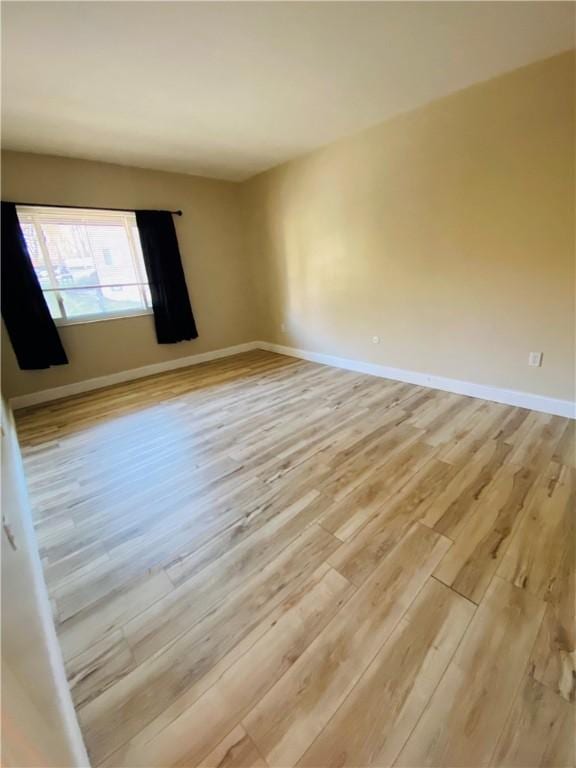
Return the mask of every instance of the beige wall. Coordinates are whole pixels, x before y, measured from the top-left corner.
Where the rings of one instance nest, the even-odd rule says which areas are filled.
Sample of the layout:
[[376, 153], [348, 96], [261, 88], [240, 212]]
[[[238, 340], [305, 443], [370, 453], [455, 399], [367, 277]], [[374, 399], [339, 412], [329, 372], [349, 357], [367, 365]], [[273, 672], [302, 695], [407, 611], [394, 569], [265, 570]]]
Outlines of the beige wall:
[[2, 425], [1, 476], [3, 521], [9, 528], [16, 548], [11, 546], [6, 533], [2, 531], [1, 563], [2, 599], [2, 737], [1, 762], [7, 768], [49, 768], [65, 768], [89, 765], [88, 760], [75, 714], [53, 622], [33, 527], [19, 448], [11, 414], [2, 401], [1, 421]]
[[[9, 152], [3, 154], [2, 199], [118, 207], [183, 208], [184, 216], [175, 220], [200, 338], [176, 345], [157, 345], [151, 316], [64, 327], [60, 332], [72, 363], [40, 372], [20, 372], [4, 330], [2, 352], [4, 393], [9, 397], [257, 339], [374, 363], [564, 399], [574, 399], [574, 57], [566, 53], [458, 93], [239, 184], [91, 162]], [[526, 361], [530, 351], [544, 352], [543, 368], [529, 368]]]
[[[256, 177], [243, 186], [263, 338], [277, 343], [370, 362], [565, 399], [574, 399], [574, 59], [568, 53], [465, 90]], [[528, 352], [543, 351], [543, 368], [527, 367]], [[374, 335], [382, 337], [379, 346], [370, 341]]]
[[5, 151], [2, 155], [2, 199], [29, 202], [135, 208], [180, 209], [185, 213], [175, 221], [185, 272], [199, 333], [198, 340], [171, 345], [157, 345], [152, 317], [144, 316], [63, 327], [59, 330], [71, 364], [42, 371], [20, 371], [4, 328], [2, 334], [3, 391], [6, 396], [11, 397], [145, 365], [234, 345], [256, 339], [255, 320], [251, 308], [249, 277], [244, 260], [238, 189], [236, 184], [184, 175], [144, 170], [114, 165]]

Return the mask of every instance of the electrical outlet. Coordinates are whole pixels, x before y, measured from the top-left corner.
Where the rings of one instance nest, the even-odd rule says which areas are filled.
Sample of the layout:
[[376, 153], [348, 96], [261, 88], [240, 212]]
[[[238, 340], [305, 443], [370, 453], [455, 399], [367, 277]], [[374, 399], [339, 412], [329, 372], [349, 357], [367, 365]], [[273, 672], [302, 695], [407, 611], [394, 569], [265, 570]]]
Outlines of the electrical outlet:
[[375, 344], [379, 344], [380, 342], [380, 337], [378, 336], [373, 336], [372, 339], [372, 343]]
[[281, 327], [281, 332], [286, 332], [286, 327], [285, 323], [281, 323], [280, 329]]
[[530, 352], [528, 359], [528, 365], [532, 367], [539, 367], [542, 365], [542, 361], [543, 353], [539, 352]]

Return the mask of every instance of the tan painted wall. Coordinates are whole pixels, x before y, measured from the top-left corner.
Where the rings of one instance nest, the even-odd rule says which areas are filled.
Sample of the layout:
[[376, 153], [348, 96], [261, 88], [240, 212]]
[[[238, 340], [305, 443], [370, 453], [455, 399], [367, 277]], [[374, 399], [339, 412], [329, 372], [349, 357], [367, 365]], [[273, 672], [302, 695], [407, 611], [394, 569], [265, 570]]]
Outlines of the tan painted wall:
[[[124, 207], [183, 208], [185, 215], [175, 221], [200, 337], [197, 341], [162, 346], [156, 343], [151, 316], [64, 327], [60, 332], [72, 364], [39, 372], [20, 372], [3, 330], [3, 391], [10, 397], [260, 338], [296, 347], [411, 370], [566, 399], [574, 398], [574, 57], [566, 53], [471, 88], [239, 184], [91, 162], [9, 152], [3, 154], [2, 199]], [[544, 352], [543, 368], [527, 367], [529, 351]], [[370, 342], [374, 335], [382, 337], [379, 346]]]
[[9, 527], [16, 549], [11, 546], [5, 533], [1, 530], [2, 632], [2, 736], [1, 761], [6, 768], [68, 768], [74, 766], [88, 766], [88, 760], [75, 714], [53, 622], [33, 527], [19, 448], [11, 413], [2, 400], [1, 420], [2, 426], [1, 476], [3, 521]]
[[[244, 185], [247, 221], [250, 225], [250, 247], [256, 281], [263, 339], [304, 349], [485, 384], [566, 399], [574, 399], [574, 58], [568, 53], [478, 85], [260, 175]], [[529, 351], [544, 352], [543, 368], [527, 367]], [[381, 336], [380, 346], [370, 342], [373, 335]]]
[[4, 327], [2, 334], [3, 391], [6, 396], [11, 397], [180, 357], [217, 349], [256, 339], [256, 328], [243, 249], [238, 186], [234, 183], [210, 180], [187, 175], [158, 172], [107, 164], [6, 151], [2, 156], [2, 199], [29, 202], [136, 208], [183, 209], [184, 215], [175, 221], [187, 281], [199, 332], [198, 340], [171, 345], [157, 345], [151, 316], [110, 320], [61, 328], [61, 337], [71, 364], [42, 371], [24, 372], [19, 369]]

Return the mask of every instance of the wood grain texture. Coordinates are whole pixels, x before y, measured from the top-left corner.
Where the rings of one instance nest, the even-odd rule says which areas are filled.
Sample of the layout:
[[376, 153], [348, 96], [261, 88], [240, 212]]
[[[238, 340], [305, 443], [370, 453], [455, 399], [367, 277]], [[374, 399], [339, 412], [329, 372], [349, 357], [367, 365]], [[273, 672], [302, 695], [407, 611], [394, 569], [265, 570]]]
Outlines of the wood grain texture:
[[436, 570], [435, 577], [476, 603], [480, 602], [495, 572], [513, 533], [515, 524], [525, 508], [536, 478], [531, 470], [506, 464], [495, 476], [483, 500], [472, 507], [452, 549]]
[[398, 760], [398, 765], [408, 767], [445, 765], [454, 766], [468, 766], [472, 755], [476, 765], [488, 764], [502, 727], [502, 722], [510, 711], [542, 619], [544, 607], [539, 600], [496, 577], [492, 582], [483, 603], [478, 609], [458, 650], [430, 701], [424, 714], [409, 739]]
[[391, 635], [333, 717], [299, 762], [299, 766], [316, 767], [373, 766], [392, 765], [417, 722], [457, 647], [474, 613], [474, 605], [435, 580], [429, 580], [425, 585]]
[[542, 476], [532, 501], [498, 569], [498, 574], [518, 587], [542, 598], [547, 604], [544, 620], [532, 656], [532, 674], [536, 679], [552, 688], [568, 701], [576, 699], [576, 657], [575, 592], [574, 576], [576, 521], [576, 469], [553, 462]]
[[552, 768], [570, 768], [574, 765], [575, 757], [574, 709], [547, 688], [526, 675], [492, 761], [492, 766], [508, 766], [512, 768], [531, 768], [537, 766]]
[[294, 765], [334, 714], [359, 677], [363, 666], [371, 661], [449, 547], [448, 540], [416, 523], [408, 534], [367, 580], [323, 633], [309, 647], [292, 668], [256, 706], [242, 723], [270, 765]]
[[166, 725], [166, 714], [162, 713], [161, 717], [114, 754], [107, 762], [111, 765], [138, 766], [148, 765], [151, 760], [156, 764], [200, 764], [210, 750], [216, 747], [223, 734], [233, 727], [296, 662], [308, 646], [349, 598], [353, 591], [351, 584], [324, 563], [302, 586], [300, 590], [291, 594], [273, 615], [263, 622], [263, 630], [247, 651], [224, 671], [213, 684], [192, 704], [182, 709], [179, 701], [171, 709], [170, 715], [179, 714]]
[[259, 753], [253, 742], [241, 726], [236, 726], [203, 761], [204, 768], [266, 768], [267, 764]]
[[573, 701], [576, 691], [574, 665], [574, 425], [565, 419], [344, 371], [259, 351], [139, 380], [19, 412], [17, 418], [40, 550], [71, 689], [93, 765], [109, 768], [191, 766], [392, 766], [572, 766]]

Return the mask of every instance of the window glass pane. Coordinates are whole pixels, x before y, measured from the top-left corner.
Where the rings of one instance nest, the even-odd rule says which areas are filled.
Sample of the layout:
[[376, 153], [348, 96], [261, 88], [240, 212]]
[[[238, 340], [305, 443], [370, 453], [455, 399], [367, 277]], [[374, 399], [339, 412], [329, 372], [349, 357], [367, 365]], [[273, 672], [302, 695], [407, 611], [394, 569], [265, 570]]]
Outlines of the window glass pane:
[[139, 282], [141, 279], [136, 273], [126, 230], [123, 226], [117, 226], [93, 224], [85, 225], [47, 223], [42, 226], [57, 285], [64, 287], [98, 285]]
[[50, 282], [47, 270], [44, 261], [34, 226], [29, 222], [24, 223], [20, 221], [21, 227], [27, 246], [29, 254], [42, 288], [50, 287]]
[[51, 315], [54, 319], [61, 319], [62, 317], [60, 307], [56, 298], [55, 292], [51, 291], [45, 291], [44, 296], [46, 301]]
[[56, 284], [57, 286], [84, 285], [88, 284], [88, 280], [91, 275], [96, 276], [94, 263], [80, 225], [43, 222], [41, 226]]
[[71, 318], [92, 315], [100, 315], [110, 313], [118, 313], [126, 311], [144, 310], [145, 306], [138, 286], [114, 286], [116, 287], [102, 288], [62, 289], [61, 292], [67, 317]]
[[133, 240], [139, 261], [142, 263], [142, 268], [144, 268], [144, 263], [139, 234], [138, 227], [134, 224], [132, 227], [132, 234]]
[[[151, 304], [138, 231], [133, 213], [22, 206], [17, 208], [20, 222], [32, 261], [53, 317], [63, 319], [85, 316], [129, 313], [150, 308]], [[53, 288], [58, 288], [64, 304], [64, 312], [58, 302]]]
[[85, 227], [94, 259], [95, 268], [98, 278], [97, 283], [102, 284], [134, 283], [142, 281], [136, 272], [128, 238], [128, 234], [124, 226], [92, 225]]

